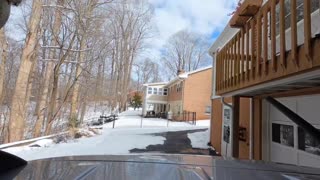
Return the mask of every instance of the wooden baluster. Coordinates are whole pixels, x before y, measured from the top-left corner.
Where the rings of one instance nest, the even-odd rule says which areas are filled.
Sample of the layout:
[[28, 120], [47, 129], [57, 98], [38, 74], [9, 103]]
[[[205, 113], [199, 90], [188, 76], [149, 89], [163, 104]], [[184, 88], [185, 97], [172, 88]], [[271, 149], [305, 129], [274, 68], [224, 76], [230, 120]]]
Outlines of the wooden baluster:
[[216, 58], [216, 72], [217, 70], [216, 75], [217, 73], [216, 82], [216, 87], [219, 92], [220, 88], [220, 70], [219, 61], [220, 55], [220, 51], [219, 51]]
[[232, 54], [231, 45], [232, 44], [228, 43], [228, 53], [227, 68], [228, 66], [227, 73], [228, 78], [227, 76], [228, 82], [227, 81], [228, 85], [228, 89], [230, 86], [231, 82], [230, 78], [231, 80], [231, 63], [230, 63], [232, 58]]
[[297, 5], [297, 0], [291, 0], [291, 48], [292, 60], [297, 64], [295, 65], [299, 65], [299, 61], [297, 57], [297, 9], [296, 11]]
[[287, 64], [286, 59], [286, 44], [285, 23], [285, 0], [280, 0], [280, 12], [279, 16], [280, 20], [279, 22], [280, 30], [280, 59], [282, 67], [286, 68]]
[[233, 38], [233, 43], [232, 41], [233, 46], [233, 50], [232, 65], [232, 79], [233, 87], [236, 83], [235, 84], [236, 78], [236, 65], [237, 53], [236, 38]]
[[219, 78], [218, 85], [220, 91], [221, 89], [221, 60], [220, 62], [221, 56], [221, 48], [219, 51], [218, 62], [217, 60], [218, 66], [218, 70], [219, 68], [218, 72], [219, 76], [217, 77]]
[[276, 0], [272, 0], [271, 3], [271, 35], [271, 58], [272, 68], [274, 72], [277, 71], [276, 53]]
[[246, 65], [245, 67], [246, 77], [248, 81], [250, 76], [249, 69], [249, 62], [250, 64], [249, 60], [250, 61], [249, 59], [250, 55], [249, 57], [250, 53], [249, 46], [250, 39], [249, 41], [250, 35], [250, 29], [249, 24], [246, 24]]
[[257, 35], [256, 33], [257, 41], [257, 52], [256, 63], [256, 67], [257, 75], [260, 76], [261, 74], [261, 59], [262, 43], [262, 33], [261, 20], [261, 16], [260, 12], [257, 16]]
[[263, 13], [263, 59], [262, 68], [264, 73], [267, 74], [268, 74], [268, 12], [266, 8], [265, 11]]
[[241, 51], [240, 47], [241, 43], [240, 41], [241, 35], [241, 33], [238, 33], [237, 38], [237, 58], [236, 63], [237, 61], [237, 65], [236, 68], [237, 66], [236, 76], [237, 80], [236, 78], [236, 83], [239, 84], [240, 82], [240, 68], [241, 54], [240, 55]]
[[241, 77], [240, 75], [241, 79], [239, 80], [244, 81], [245, 77], [244, 69], [245, 65], [244, 54], [245, 50], [244, 45], [245, 47], [245, 30], [243, 27], [241, 30]]
[[223, 67], [222, 72], [222, 87], [225, 91], [225, 81], [226, 77], [225, 68], [225, 54], [226, 56], [225, 51], [225, 47], [223, 48], [222, 59], [222, 69]]
[[306, 57], [309, 59], [307, 60], [311, 60], [312, 55], [311, 46], [311, 7], [310, 0], [304, 0], [304, 45]]
[[257, 68], [256, 65], [255, 51], [256, 49], [256, 34], [257, 30], [255, 25], [255, 21], [253, 18], [251, 21], [251, 72], [253, 80], [255, 78], [256, 68]]

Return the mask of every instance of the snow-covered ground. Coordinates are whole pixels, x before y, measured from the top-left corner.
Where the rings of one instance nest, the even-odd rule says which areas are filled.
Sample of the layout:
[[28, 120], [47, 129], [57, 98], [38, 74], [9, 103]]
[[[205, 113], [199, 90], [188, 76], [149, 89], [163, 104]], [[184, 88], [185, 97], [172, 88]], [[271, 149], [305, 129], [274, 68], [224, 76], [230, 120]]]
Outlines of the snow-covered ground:
[[[163, 119], [145, 119], [140, 117], [141, 111], [136, 111], [130, 110], [119, 115], [119, 119], [115, 123], [115, 129], [112, 129], [112, 123], [103, 125], [102, 134], [89, 138], [83, 138], [71, 141], [67, 143], [53, 144], [51, 140], [41, 140], [41, 142], [32, 145], [39, 144], [43, 147], [32, 147], [28, 146], [9, 148], [4, 150], [11, 153], [12, 153], [27, 160], [32, 160], [45, 158], [66, 156], [83, 155], [118, 155], [129, 154], [129, 150], [136, 148], [142, 149], [150, 145], [163, 144], [165, 138], [160, 136], [153, 136], [149, 134], [173, 131], [177, 131], [198, 129], [209, 128], [210, 120], [198, 121], [196, 126], [183, 122], [169, 122]], [[206, 144], [207, 144], [209, 137], [209, 131], [189, 134], [187, 135], [192, 142], [192, 146], [199, 148], [207, 148]], [[142, 119], [142, 129], [141, 126], [141, 121]]]

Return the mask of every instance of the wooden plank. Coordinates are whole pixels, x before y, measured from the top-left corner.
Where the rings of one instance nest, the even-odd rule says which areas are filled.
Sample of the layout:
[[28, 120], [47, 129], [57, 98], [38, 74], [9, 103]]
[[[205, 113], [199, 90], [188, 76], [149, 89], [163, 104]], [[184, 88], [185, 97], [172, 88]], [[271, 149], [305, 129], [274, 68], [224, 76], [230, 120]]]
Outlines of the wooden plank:
[[254, 19], [252, 19], [250, 24], [251, 28], [251, 74], [252, 78], [250, 79], [254, 79], [255, 77], [256, 68], [253, 67], [256, 65], [255, 54], [256, 46], [255, 42], [256, 36], [255, 37], [256, 32], [256, 28]]
[[238, 33], [237, 38], [237, 56], [236, 65], [237, 69], [236, 73], [237, 71], [236, 82], [239, 87], [240, 79], [240, 67], [241, 53], [240, 55], [241, 51], [241, 46], [240, 48], [241, 44], [240, 40], [241, 38], [241, 33], [242, 32]]
[[296, 63], [297, 66], [299, 64], [297, 54], [297, 9], [296, 11], [297, 5], [297, 0], [291, 0], [291, 47], [292, 61]]
[[220, 75], [221, 68], [220, 63], [220, 50], [217, 57], [217, 84], [218, 90], [222, 90], [220, 88], [220, 77], [221, 73]]
[[268, 74], [268, 69], [267, 65], [268, 61], [268, 12], [266, 8], [265, 11], [263, 13], [263, 57], [262, 68], [264, 73], [267, 74]]
[[280, 0], [280, 13], [279, 17], [280, 19], [279, 23], [280, 29], [280, 59], [282, 67], [286, 68], [287, 64], [286, 59], [286, 43], [285, 26], [285, 0]]
[[226, 64], [226, 79], [225, 84], [226, 90], [228, 88], [229, 76], [229, 58], [230, 58], [229, 54], [230, 56], [229, 51], [229, 47], [227, 43], [226, 48], [226, 62], [225, 60]]
[[256, 61], [256, 66], [257, 76], [261, 76], [261, 59], [262, 43], [261, 37], [262, 35], [261, 18], [261, 16], [260, 12], [257, 16], [257, 35], [256, 33], [257, 41], [257, 47], [256, 45], [257, 50]]
[[237, 158], [239, 157], [239, 131], [240, 113], [240, 97], [238, 96], [236, 96], [232, 98], [233, 109], [232, 114], [233, 119], [232, 134], [233, 139], [232, 150], [232, 157]]
[[271, 3], [271, 61], [273, 72], [277, 71], [276, 53], [276, 0], [272, 0]]
[[236, 53], [236, 42], [234, 37], [232, 44], [233, 48], [233, 52], [232, 65], [232, 88], [235, 84], [235, 67]]
[[241, 81], [244, 81], [245, 79], [244, 69], [245, 65], [244, 55], [245, 49], [245, 30], [243, 27], [241, 30], [241, 73], [240, 78], [241, 76]]
[[222, 88], [225, 89], [226, 87], [225, 88], [226, 73], [225, 74], [226, 66], [225, 62], [226, 56], [226, 49], [224, 46], [223, 50], [222, 59], [222, 68], [223, 66], [222, 73], [222, 78], [223, 76], [222, 81]]
[[249, 80], [250, 76], [249, 70], [249, 66], [250, 60], [249, 62], [250, 55], [249, 57], [250, 53], [249, 45], [250, 41], [250, 31], [249, 22], [246, 26], [246, 63], [245, 72], [247, 80]]
[[311, 47], [311, 5], [310, 0], [304, 0], [304, 45], [306, 57], [307, 57], [310, 62], [312, 56]]

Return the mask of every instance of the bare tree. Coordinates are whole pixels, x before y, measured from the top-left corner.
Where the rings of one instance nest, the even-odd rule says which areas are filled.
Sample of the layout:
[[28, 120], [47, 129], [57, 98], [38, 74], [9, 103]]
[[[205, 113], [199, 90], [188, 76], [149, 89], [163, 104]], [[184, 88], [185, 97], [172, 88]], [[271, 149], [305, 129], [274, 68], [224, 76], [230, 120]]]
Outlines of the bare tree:
[[207, 55], [207, 50], [209, 47], [209, 45], [201, 36], [186, 30], [182, 30], [171, 36], [167, 43], [164, 46], [163, 62], [165, 66], [169, 70], [171, 77], [176, 76], [179, 70], [191, 71], [196, 69], [200, 66], [204, 64], [209, 64], [209, 59]]
[[28, 100], [26, 96], [28, 85], [28, 79], [30, 74], [32, 70], [32, 66], [35, 61], [32, 57], [35, 52], [35, 48], [38, 42], [38, 38], [39, 28], [40, 23], [42, 14], [42, 0], [33, 0], [32, 12], [28, 26], [28, 32], [25, 43], [25, 46], [22, 53], [21, 59], [21, 63], [16, 83], [16, 85], [12, 101], [12, 105], [11, 110], [9, 128], [8, 137], [8, 141], [11, 142], [23, 139], [24, 131], [24, 127], [26, 115], [26, 109], [25, 107]]

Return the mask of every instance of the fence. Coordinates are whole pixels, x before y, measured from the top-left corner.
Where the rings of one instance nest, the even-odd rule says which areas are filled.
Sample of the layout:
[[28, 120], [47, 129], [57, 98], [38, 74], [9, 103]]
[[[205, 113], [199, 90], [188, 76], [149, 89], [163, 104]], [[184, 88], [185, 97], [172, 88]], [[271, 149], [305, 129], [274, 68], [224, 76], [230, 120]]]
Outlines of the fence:
[[173, 114], [172, 119], [174, 121], [179, 121], [186, 122], [191, 124], [196, 125], [196, 112], [183, 111], [182, 113]]

